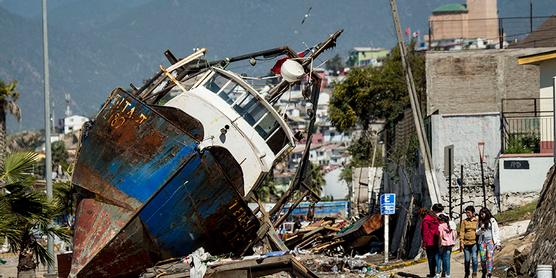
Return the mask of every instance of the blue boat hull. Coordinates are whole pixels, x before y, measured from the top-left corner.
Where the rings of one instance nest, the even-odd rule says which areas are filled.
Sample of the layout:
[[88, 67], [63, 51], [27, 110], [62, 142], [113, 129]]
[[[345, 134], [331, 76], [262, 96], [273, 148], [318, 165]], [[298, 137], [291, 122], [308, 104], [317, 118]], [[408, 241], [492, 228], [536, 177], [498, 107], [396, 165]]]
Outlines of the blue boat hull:
[[202, 245], [210, 254], [241, 253], [256, 235], [260, 224], [240, 195], [238, 189], [243, 188], [241, 169], [226, 150], [221, 148], [208, 148], [200, 152], [197, 148], [199, 140], [203, 138], [202, 126], [186, 114], [175, 109], [146, 105], [121, 89], [117, 89], [111, 95], [99, 113], [93, 125], [84, 133], [72, 181], [80, 193], [76, 217], [71, 277], [101, 277], [134, 276], [160, 260], [187, 255]]

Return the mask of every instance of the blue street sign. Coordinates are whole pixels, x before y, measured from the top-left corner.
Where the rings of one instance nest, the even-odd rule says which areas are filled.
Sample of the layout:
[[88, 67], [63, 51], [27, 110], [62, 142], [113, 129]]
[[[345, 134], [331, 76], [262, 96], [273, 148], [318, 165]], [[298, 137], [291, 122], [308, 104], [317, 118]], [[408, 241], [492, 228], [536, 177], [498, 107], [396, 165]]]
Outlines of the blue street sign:
[[396, 194], [392, 193], [388, 193], [384, 194], [381, 194], [380, 199], [380, 205], [395, 205], [396, 201]]
[[382, 194], [380, 197], [380, 207], [381, 213], [382, 215], [386, 215], [395, 214], [396, 195], [392, 193], [388, 193], [386, 194]]
[[381, 206], [381, 215], [390, 215], [395, 214], [395, 206]]

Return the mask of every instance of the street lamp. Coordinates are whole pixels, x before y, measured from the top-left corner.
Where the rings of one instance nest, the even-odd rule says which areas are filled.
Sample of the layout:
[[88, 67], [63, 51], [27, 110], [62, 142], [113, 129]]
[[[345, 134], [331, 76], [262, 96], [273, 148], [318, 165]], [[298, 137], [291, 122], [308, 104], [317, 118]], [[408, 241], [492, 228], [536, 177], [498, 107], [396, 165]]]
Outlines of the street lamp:
[[480, 163], [481, 175], [483, 194], [483, 207], [487, 208], [486, 207], [486, 188], [484, 174], [484, 168], [483, 164], [484, 160], [484, 152], [485, 144], [484, 142], [480, 142], [478, 143], [478, 147], [480, 158]]
[[[48, 44], [47, 21], [47, 0], [42, 0], [42, 13], [43, 41], [44, 75], [44, 114], [45, 128], [45, 170], [46, 190], [48, 199], [52, 200], [53, 193], [52, 188], [52, 167], [51, 144], [51, 119], [50, 110], [49, 73]], [[47, 249], [50, 256], [54, 259], [53, 243], [53, 239], [52, 235], [48, 235]], [[50, 261], [48, 264], [48, 274], [54, 274], [53, 264]]]

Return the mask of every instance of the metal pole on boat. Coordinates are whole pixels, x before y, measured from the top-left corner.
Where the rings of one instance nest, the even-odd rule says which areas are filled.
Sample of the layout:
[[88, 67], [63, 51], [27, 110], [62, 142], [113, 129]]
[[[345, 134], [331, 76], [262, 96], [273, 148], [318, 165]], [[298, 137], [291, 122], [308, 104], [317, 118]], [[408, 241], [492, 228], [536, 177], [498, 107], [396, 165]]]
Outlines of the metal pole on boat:
[[[46, 156], [45, 160], [46, 184], [46, 190], [48, 199], [51, 200], [53, 195], [52, 184], [52, 167], [51, 144], [51, 131], [50, 98], [49, 85], [48, 44], [47, 21], [47, 0], [42, 0], [43, 38], [43, 47], [44, 69], [44, 110], [45, 114], [44, 118], [45, 124], [45, 152]], [[49, 234], [47, 243], [48, 249], [48, 253], [54, 260], [53, 243], [53, 237]], [[48, 263], [48, 274], [54, 274], [54, 269], [52, 263]]]

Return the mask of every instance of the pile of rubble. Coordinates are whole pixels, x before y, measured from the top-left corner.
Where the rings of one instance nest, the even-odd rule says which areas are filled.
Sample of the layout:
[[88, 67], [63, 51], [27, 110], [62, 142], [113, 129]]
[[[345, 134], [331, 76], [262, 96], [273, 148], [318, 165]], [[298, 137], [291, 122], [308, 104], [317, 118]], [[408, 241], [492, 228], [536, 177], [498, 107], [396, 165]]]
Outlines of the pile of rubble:
[[353, 251], [359, 248], [372, 246], [371, 242], [375, 241], [375, 245], [381, 245], [380, 234], [378, 234], [383, 225], [381, 214], [376, 214], [363, 217], [357, 221], [350, 224], [347, 220], [343, 219], [326, 218], [310, 224], [298, 230], [291, 235], [286, 237], [284, 242], [290, 250], [299, 250], [302, 252], [316, 254], [324, 253], [332, 255], [337, 254], [352, 255]]
[[260, 255], [253, 255], [235, 259], [224, 257], [218, 257], [212, 256], [201, 247], [191, 254], [185, 257], [169, 261], [161, 262], [155, 266], [148, 269], [138, 277], [143, 278], [150, 278], [161, 277], [174, 278], [189, 277], [193, 278], [212, 277], [260, 277], [282, 272], [290, 273], [294, 277], [299, 277], [314, 278], [318, 277], [298, 260], [295, 255], [288, 251], [275, 251]]
[[312, 253], [320, 253], [325, 250], [333, 248], [342, 243], [341, 239], [336, 237], [337, 233], [347, 226], [348, 222], [345, 220], [336, 221], [336, 219], [328, 218], [310, 224], [294, 232], [293, 234], [284, 236], [284, 242], [290, 250], [297, 249], [303, 249], [308, 250]]
[[[315, 273], [332, 275], [340, 273], [344, 274], [349, 273], [356, 275], [371, 275], [379, 273], [374, 264], [370, 263], [373, 257], [382, 257], [375, 254], [381, 246], [379, 231], [383, 226], [381, 215], [370, 215], [362, 218], [352, 223], [344, 218], [325, 218], [306, 225], [289, 234], [282, 235], [285, 245], [292, 251], [277, 251], [265, 252], [263, 246], [254, 249], [256, 254], [237, 258], [211, 256], [202, 247], [186, 257], [161, 262], [155, 266], [148, 269], [139, 277], [143, 278], [164, 277], [197, 277], [227, 275], [231, 275], [239, 277], [249, 274], [250, 278], [285, 272], [297, 277], [318, 277]], [[356, 251], [369, 251], [370, 246], [375, 246], [376, 252], [356, 255]]]
[[309, 254], [305, 255], [299, 255], [299, 260], [310, 270], [318, 274], [330, 273], [331, 274], [346, 273], [363, 274], [370, 275], [379, 273], [375, 264], [369, 262], [369, 261], [373, 255], [369, 253], [363, 256], [356, 256], [352, 257], [346, 256], [335, 256], [333, 257], [322, 255]]
[[155, 266], [147, 269], [139, 278], [170, 277], [174, 278], [181, 277], [190, 277], [194, 278], [209, 277], [261, 277], [276, 274], [271, 277], [282, 277], [281, 273], [288, 273], [294, 277], [321, 277], [329, 275], [335, 276], [341, 274], [345, 277], [352, 277], [348, 274], [356, 275], [354, 277], [380, 274], [375, 264], [369, 262], [382, 256], [368, 254], [353, 257], [345, 256], [336, 256], [332, 257], [320, 254], [301, 254], [294, 251], [274, 251], [264, 254], [247, 256], [234, 259], [226, 257], [213, 257], [201, 248], [188, 256], [174, 260], [161, 262]]

